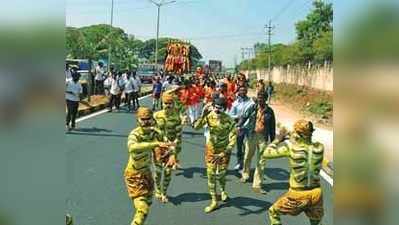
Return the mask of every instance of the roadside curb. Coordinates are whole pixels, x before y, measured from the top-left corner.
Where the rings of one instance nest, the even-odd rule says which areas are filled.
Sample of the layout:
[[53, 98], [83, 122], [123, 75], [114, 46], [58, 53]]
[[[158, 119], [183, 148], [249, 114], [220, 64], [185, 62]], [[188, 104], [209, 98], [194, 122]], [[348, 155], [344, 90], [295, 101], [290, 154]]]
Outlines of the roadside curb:
[[[107, 108], [108, 107], [108, 103], [99, 103], [101, 104], [94, 105], [88, 108], [78, 110], [78, 118], [84, 116], [91, 114], [96, 112]], [[148, 95], [152, 93], [152, 91], [148, 91], [140, 93], [139, 97], [142, 97]]]
[[330, 176], [333, 177], [334, 173], [334, 166], [333, 161], [329, 161], [328, 159], [324, 159], [322, 165], [323, 170]]

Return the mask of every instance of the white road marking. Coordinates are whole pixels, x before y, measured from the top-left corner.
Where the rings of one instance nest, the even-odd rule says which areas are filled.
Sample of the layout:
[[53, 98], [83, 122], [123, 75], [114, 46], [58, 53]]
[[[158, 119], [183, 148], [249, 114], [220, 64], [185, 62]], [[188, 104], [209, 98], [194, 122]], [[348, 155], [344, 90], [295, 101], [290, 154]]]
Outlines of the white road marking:
[[[97, 112], [90, 114], [86, 116], [84, 116], [76, 120], [77, 123], [88, 119], [105, 113], [109, 111], [109, 109], [105, 109], [101, 110]], [[141, 100], [150, 96], [151, 95], [145, 95], [147, 96], [140, 97], [139, 100]], [[121, 106], [123, 106], [126, 104], [121, 104]]]
[[322, 171], [321, 169], [320, 174], [333, 188], [333, 181], [332, 177], [330, 177], [323, 169]]

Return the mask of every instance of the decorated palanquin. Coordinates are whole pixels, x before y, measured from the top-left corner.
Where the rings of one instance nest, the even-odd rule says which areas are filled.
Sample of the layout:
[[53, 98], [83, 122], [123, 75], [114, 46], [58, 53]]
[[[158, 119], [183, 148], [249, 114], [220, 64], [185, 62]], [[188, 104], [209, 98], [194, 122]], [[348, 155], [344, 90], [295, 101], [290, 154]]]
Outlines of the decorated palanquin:
[[190, 44], [179, 42], [169, 42], [167, 48], [167, 56], [165, 61], [165, 65], [164, 67], [166, 72], [172, 73], [180, 75], [189, 72], [191, 66], [190, 61]]

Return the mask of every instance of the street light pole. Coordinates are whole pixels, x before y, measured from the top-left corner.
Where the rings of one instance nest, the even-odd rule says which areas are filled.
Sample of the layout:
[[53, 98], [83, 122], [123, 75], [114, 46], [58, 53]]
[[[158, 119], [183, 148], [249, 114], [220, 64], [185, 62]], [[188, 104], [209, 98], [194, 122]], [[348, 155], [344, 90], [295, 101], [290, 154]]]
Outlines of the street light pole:
[[111, 47], [112, 49], [110, 41], [111, 35], [110, 35], [112, 31], [113, 22], [113, 18], [114, 4], [114, 0], [112, 0], [111, 11], [110, 29], [110, 31], [108, 41], [109, 46], [108, 47], [108, 72], [110, 72], [111, 60]]
[[156, 43], [155, 60], [156, 71], [158, 75], [159, 70], [158, 72], [158, 49], [159, 45], [158, 47], [159, 37], [159, 32], [160, 16], [160, 10], [161, 6], [159, 3], [157, 6], [158, 11], [157, 18], [157, 26]]
[[155, 65], [157, 74], [159, 72], [158, 63], [158, 59], [159, 37], [160, 17], [160, 12], [161, 6], [177, 2], [175, 0], [167, 2], [164, 2], [164, 0], [161, 0], [159, 3], [154, 1], [155, 0], [148, 0], [152, 3], [156, 6], [157, 6], [157, 28], [156, 41], [155, 58]]

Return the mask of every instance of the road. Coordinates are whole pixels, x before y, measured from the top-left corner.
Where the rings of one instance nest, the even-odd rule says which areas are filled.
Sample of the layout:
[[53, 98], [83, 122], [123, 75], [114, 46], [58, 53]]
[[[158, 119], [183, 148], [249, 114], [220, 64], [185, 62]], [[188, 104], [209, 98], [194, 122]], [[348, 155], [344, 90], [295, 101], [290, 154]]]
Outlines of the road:
[[[67, 155], [67, 206], [67, 212], [71, 213], [75, 221], [74, 225], [115, 225], [130, 224], [133, 213], [132, 204], [127, 195], [123, 179], [123, 173], [127, 160], [127, 152], [126, 143], [129, 132], [135, 127], [136, 123], [134, 114], [122, 112], [100, 113], [90, 118], [82, 118], [78, 124], [79, 130], [65, 135], [68, 148]], [[175, 172], [169, 189], [170, 203], [166, 204], [161, 204], [154, 200], [147, 222], [148, 225], [219, 225], [223, 224], [236, 225], [258, 225], [269, 224], [267, 217], [267, 210], [276, 199], [288, 189], [288, 181], [287, 159], [273, 160], [269, 162], [265, 171], [265, 187], [268, 193], [264, 195], [252, 193], [250, 184], [242, 184], [232, 170], [229, 171], [227, 189], [231, 198], [229, 202], [222, 204], [218, 210], [208, 215], [203, 213], [203, 209], [209, 202], [204, 164], [204, 139], [201, 133], [187, 128], [184, 132], [183, 140], [182, 163], [183, 169]], [[333, 224], [333, 197], [331, 185], [322, 179], [322, 186], [324, 193], [325, 216], [322, 224]], [[293, 225], [309, 224], [306, 215], [302, 214], [297, 217], [283, 216], [283, 223]], [[141, 105], [149, 105], [151, 100], [147, 97], [141, 100]], [[230, 167], [236, 162], [233, 154]]]

